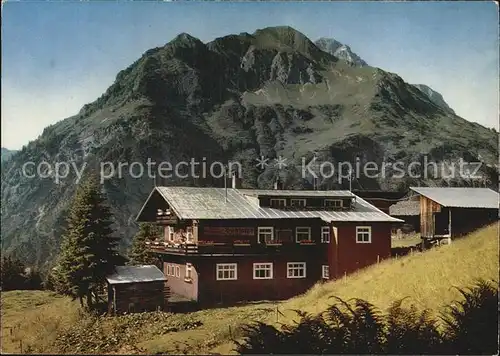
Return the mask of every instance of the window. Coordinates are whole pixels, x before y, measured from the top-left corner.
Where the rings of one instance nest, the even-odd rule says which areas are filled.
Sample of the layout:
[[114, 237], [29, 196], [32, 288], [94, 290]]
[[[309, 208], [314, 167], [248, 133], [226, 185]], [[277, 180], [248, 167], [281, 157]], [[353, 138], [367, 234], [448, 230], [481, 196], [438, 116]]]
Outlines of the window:
[[187, 227], [186, 238], [186, 242], [193, 242], [193, 231], [192, 227]]
[[187, 263], [186, 265], [185, 278], [187, 280], [191, 280], [192, 278], [192, 265], [191, 263]]
[[166, 271], [167, 276], [170, 276], [171, 274], [171, 265], [169, 264], [167, 264], [167, 273]]
[[330, 208], [339, 208], [343, 206], [342, 201], [343, 200], [333, 199], [325, 199], [324, 204], [325, 207]]
[[305, 278], [306, 276], [306, 263], [304, 262], [290, 262], [292, 263], [287, 263], [287, 278]]
[[322, 278], [325, 279], [329, 279], [329, 266], [327, 265], [322, 265]]
[[176, 266], [175, 269], [175, 277], [180, 278], [180, 266]]
[[236, 280], [237, 278], [237, 264], [233, 263], [229, 264], [217, 264], [216, 267], [216, 279], [219, 280]]
[[270, 206], [274, 208], [282, 208], [286, 207], [286, 199], [270, 199]]
[[321, 227], [321, 242], [324, 243], [330, 243], [330, 226], [325, 226]]
[[167, 233], [168, 241], [173, 241], [174, 239], [174, 228], [170, 226], [167, 226]]
[[265, 243], [274, 241], [274, 231], [273, 227], [258, 227], [258, 243]]
[[293, 207], [300, 208], [304, 208], [306, 205], [306, 199], [291, 199], [291, 206]]
[[273, 277], [273, 264], [271, 263], [254, 263], [253, 266], [253, 279], [272, 279]]
[[309, 227], [296, 227], [296, 242], [299, 242], [305, 240], [310, 240], [311, 236], [311, 228]]
[[357, 227], [356, 228], [356, 242], [359, 243], [371, 243], [371, 227], [367, 226], [359, 226]]

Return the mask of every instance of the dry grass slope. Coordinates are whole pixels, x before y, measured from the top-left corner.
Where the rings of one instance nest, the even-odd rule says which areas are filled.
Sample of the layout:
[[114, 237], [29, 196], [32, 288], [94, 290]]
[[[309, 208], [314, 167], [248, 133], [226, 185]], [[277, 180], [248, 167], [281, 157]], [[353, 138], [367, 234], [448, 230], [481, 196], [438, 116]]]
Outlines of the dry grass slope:
[[[462, 287], [471, 286], [477, 278], [498, 280], [499, 259], [498, 246], [499, 226], [493, 224], [449, 245], [397, 259], [388, 260], [340, 280], [317, 285], [305, 294], [280, 303], [258, 303], [237, 307], [209, 309], [187, 314], [173, 314], [163, 313], [161, 317], [143, 316], [157, 322], [138, 322], [134, 319], [120, 318], [101, 318], [100, 327], [111, 335], [125, 333], [127, 342], [93, 352], [122, 352], [127, 353], [143, 351], [151, 354], [159, 352], [196, 354], [210, 352], [228, 354], [233, 348], [232, 337], [239, 338], [239, 325], [256, 320], [272, 323], [293, 321], [295, 317], [294, 309], [315, 313], [325, 310], [333, 301], [331, 296], [338, 296], [344, 299], [362, 298], [381, 308], [387, 308], [394, 300], [409, 297], [408, 302], [414, 303], [419, 308], [439, 312], [447, 304], [461, 297], [453, 286]], [[21, 352], [19, 340], [23, 340], [23, 351], [58, 352], [53, 343], [57, 335], [75, 324], [85, 324], [77, 304], [66, 298], [58, 297], [48, 292], [36, 291], [15, 291], [2, 293], [2, 352]], [[191, 325], [195, 323], [200, 326], [185, 328], [182, 325]], [[170, 328], [169, 325], [175, 325], [177, 329]]]

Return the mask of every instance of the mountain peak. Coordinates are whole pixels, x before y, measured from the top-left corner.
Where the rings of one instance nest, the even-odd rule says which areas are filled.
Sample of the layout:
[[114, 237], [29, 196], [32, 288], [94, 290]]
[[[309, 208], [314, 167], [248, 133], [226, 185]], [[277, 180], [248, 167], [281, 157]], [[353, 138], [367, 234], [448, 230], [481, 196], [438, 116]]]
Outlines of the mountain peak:
[[317, 47], [326, 52], [331, 54], [340, 59], [345, 61], [354, 66], [360, 67], [369, 66], [362, 58], [360, 58], [357, 54], [353, 52], [349, 46], [342, 43], [332, 38], [327, 38], [323, 37], [318, 39], [315, 43]]
[[[290, 26], [275, 26], [273, 27], [268, 27], [256, 30], [252, 35], [254, 39], [254, 44], [258, 47], [275, 49], [279, 51], [288, 51], [297, 52], [309, 58], [309, 59], [320, 60], [325, 58], [325, 53], [318, 48], [306, 35]], [[332, 61], [336, 59], [328, 55], [328, 61]]]
[[171, 44], [178, 46], [180, 45], [185, 46], [192, 47], [200, 45], [204, 45], [202, 44], [204, 43], [197, 38], [187, 33], [184, 32], [179, 34], [166, 45], [173, 45]]

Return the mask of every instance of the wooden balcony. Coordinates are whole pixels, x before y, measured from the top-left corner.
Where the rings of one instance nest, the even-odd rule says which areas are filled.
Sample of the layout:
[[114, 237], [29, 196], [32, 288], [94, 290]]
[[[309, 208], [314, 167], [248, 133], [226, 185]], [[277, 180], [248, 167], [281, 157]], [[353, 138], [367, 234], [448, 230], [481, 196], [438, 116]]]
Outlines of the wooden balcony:
[[223, 243], [200, 243], [196, 244], [192, 243], [174, 245], [161, 242], [151, 242], [146, 244], [150, 251], [161, 254], [184, 255], [206, 256], [227, 255], [252, 255], [275, 254], [284, 254], [298, 252], [302, 253], [317, 249], [323, 244], [315, 242], [295, 243], [297, 242], [275, 243]]

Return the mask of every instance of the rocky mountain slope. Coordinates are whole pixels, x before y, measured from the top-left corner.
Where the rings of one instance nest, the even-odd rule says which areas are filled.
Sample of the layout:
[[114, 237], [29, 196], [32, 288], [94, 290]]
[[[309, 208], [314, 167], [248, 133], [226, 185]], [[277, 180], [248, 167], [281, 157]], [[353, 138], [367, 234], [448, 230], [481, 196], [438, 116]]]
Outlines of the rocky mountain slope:
[[442, 95], [434, 90], [428, 86], [423, 84], [415, 84], [414, 86], [416, 87], [428, 96], [431, 100], [433, 102], [437, 105], [445, 109], [450, 111], [451, 113], [455, 114], [454, 110], [447, 104]]
[[325, 38], [323, 37], [314, 42], [320, 49], [331, 54], [340, 59], [345, 61], [354, 66], [363, 67], [368, 65], [364, 60], [351, 50], [351, 48], [347, 45], [343, 44], [332, 38]]
[[[302, 162], [309, 163], [316, 155], [317, 162], [372, 161], [381, 167], [382, 163], [399, 161], [407, 164], [426, 155], [430, 161], [453, 163], [460, 159], [484, 162], [482, 172], [491, 184], [497, 180], [497, 133], [463, 119], [437, 105], [418, 89], [396, 75], [368, 66], [356, 67], [322, 50], [304, 35], [290, 27], [274, 27], [258, 30], [252, 34], [227, 35], [206, 44], [187, 34], [180, 34], [164, 46], [149, 50], [132, 65], [118, 73], [115, 82], [95, 101], [84, 106], [79, 113], [47, 128], [37, 140], [31, 142], [2, 167], [2, 251], [19, 255], [30, 263], [45, 266], [56, 255], [68, 205], [78, 181], [74, 166], [85, 173], [115, 166], [115, 177], [104, 180], [103, 185], [116, 220], [116, 228], [126, 246], [136, 229], [135, 216], [153, 186], [153, 178], [145, 172], [140, 178], [138, 163], [129, 168], [133, 162], [140, 162], [147, 170], [147, 161], [158, 162], [167, 161], [173, 166], [182, 161], [191, 162], [237, 161], [242, 163], [244, 187], [270, 187], [278, 173], [288, 188], [312, 188], [312, 174], [303, 175]], [[412, 184], [472, 184], [460, 178], [453, 180], [391, 176], [392, 168], [387, 168], [376, 177], [370, 178], [362, 175], [353, 182], [353, 189], [403, 189]], [[57, 181], [53, 171], [44, 166], [39, 170], [47, 178], [25, 176], [22, 171], [23, 163], [28, 162], [65, 162], [73, 164], [66, 177]], [[159, 184], [223, 186], [222, 180], [214, 178], [173, 178], [158, 179]], [[330, 177], [318, 179], [317, 183], [322, 189], [347, 188], [348, 183], [336, 174]], [[272, 159], [282, 157], [288, 161], [280, 170], [272, 163], [263, 170], [256, 166], [256, 159], [262, 155]], [[120, 175], [118, 168], [120, 162], [124, 164]]]
[[[350, 47], [332, 38], [327, 38], [323, 37], [314, 42], [322, 50], [329, 53], [353, 66], [362, 67], [369, 65], [357, 54], [352, 51]], [[421, 90], [424, 94], [428, 96], [431, 101], [437, 105], [455, 114], [453, 110], [446, 102], [441, 94], [424, 84], [415, 84], [414, 86]]]

